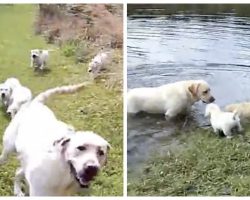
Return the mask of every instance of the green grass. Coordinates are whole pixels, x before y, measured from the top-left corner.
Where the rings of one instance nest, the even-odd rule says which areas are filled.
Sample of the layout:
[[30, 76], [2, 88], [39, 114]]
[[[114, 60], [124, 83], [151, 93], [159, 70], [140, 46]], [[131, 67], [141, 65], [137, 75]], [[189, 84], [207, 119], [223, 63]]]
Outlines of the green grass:
[[[36, 6], [32, 5], [22, 5], [6, 6], [0, 5], [0, 53], [1, 57], [0, 62], [0, 81], [2, 82], [12, 76], [17, 77], [23, 84], [31, 89], [34, 95], [49, 88], [57, 86], [78, 83], [88, 79], [87, 72], [87, 64], [76, 64], [73, 58], [63, 56], [63, 51], [57, 50], [51, 53], [49, 65], [51, 69], [50, 73], [42, 74], [36, 73], [29, 67], [30, 63], [30, 50], [36, 48], [47, 48], [54, 49], [57, 47], [46, 44], [43, 37], [33, 35], [33, 25], [36, 15]], [[91, 184], [90, 196], [121, 196], [123, 192], [123, 111], [122, 94], [116, 90], [107, 89], [101, 81], [97, 83], [76, 94], [59, 96], [54, 97], [48, 102], [48, 106], [53, 110], [58, 118], [72, 125], [78, 130], [91, 130], [99, 134], [109, 141], [112, 147], [109, 156], [108, 163], [96, 180]], [[0, 167], [0, 195], [13, 195], [13, 179], [15, 170], [18, 165], [17, 159], [13, 156], [8, 163]], [[10, 120], [5, 116], [4, 112], [0, 112], [0, 132], [3, 133]]]
[[185, 132], [178, 136], [183, 144], [179, 150], [170, 151], [162, 156], [156, 156], [150, 160], [137, 177], [141, 178], [134, 178], [129, 175], [128, 191], [128, 195], [132, 196], [136, 195], [145, 196], [194, 196], [198, 195], [205, 196], [230, 195], [235, 196], [249, 196], [250, 194], [250, 137], [250, 126], [248, 126], [244, 135], [237, 135], [231, 140], [214, 135], [211, 130], [204, 130], [198, 129], [191, 132]]

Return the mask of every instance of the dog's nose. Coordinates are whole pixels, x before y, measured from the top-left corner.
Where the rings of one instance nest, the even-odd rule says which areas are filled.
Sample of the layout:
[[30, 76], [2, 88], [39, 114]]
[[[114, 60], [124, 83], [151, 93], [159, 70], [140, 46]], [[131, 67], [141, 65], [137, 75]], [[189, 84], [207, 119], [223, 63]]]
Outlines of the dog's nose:
[[7, 115], [10, 116], [11, 116], [11, 112], [9, 111], [7, 111]]
[[94, 166], [90, 165], [92, 166], [87, 166], [87, 168], [85, 170], [86, 175], [91, 179], [96, 176], [99, 170], [100, 169], [96, 166]]
[[89, 69], [88, 72], [91, 73], [92, 71], [92, 69]]
[[32, 58], [36, 58], [36, 54], [35, 56], [33, 53]]
[[5, 93], [2, 93], [1, 96], [3, 99], [5, 97]]
[[215, 99], [212, 95], [212, 97], [210, 97], [209, 102], [211, 103], [215, 101]]

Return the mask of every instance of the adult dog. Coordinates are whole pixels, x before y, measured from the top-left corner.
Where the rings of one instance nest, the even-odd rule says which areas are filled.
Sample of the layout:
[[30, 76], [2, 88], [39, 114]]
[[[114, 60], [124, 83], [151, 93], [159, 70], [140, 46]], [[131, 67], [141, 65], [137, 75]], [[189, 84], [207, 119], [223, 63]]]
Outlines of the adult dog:
[[211, 95], [210, 90], [208, 83], [203, 80], [189, 80], [187, 81], [183, 81], [172, 83], [157, 87], [137, 88], [129, 90], [127, 96], [127, 113], [137, 113], [141, 111], [152, 113], [164, 113], [167, 119], [172, 118], [176, 116], [181, 113], [185, 112], [190, 109], [192, 105], [196, 102], [200, 100], [206, 103], [211, 103], [216, 99]]
[[101, 168], [106, 162], [108, 149], [109, 145], [107, 141], [100, 136], [92, 132], [76, 132], [73, 127], [66, 124], [56, 118], [54, 114], [44, 103], [51, 95], [59, 93], [73, 93], [87, 85], [85, 83], [76, 85], [59, 87], [48, 90], [40, 94], [30, 102], [24, 104], [6, 129], [3, 138], [3, 150], [0, 158], [0, 162], [3, 163], [11, 152], [16, 152], [21, 164], [21, 168], [17, 169], [14, 181], [14, 194], [18, 196], [24, 196], [20, 184], [24, 177], [29, 187], [29, 196], [59, 196], [72, 195], [82, 187], [85, 189], [98, 173]]
[[12, 77], [7, 79], [4, 84], [7, 88], [9, 88], [10, 93], [7, 110], [7, 114], [11, 116], [11, 118], [15, 118], [14, 117], [19, 110], [22, 105], [23, 104], [32, 100], [32, 93], [30, 89], [22, 85], [21, 84], [18, 79]]

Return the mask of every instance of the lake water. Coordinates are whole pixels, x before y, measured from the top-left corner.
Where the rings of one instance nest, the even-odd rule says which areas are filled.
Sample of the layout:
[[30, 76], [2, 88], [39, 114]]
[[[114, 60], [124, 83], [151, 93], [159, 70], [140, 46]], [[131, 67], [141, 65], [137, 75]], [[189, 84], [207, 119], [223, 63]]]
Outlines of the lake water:
[[[127, 76], [128, 88], [155, 86], [182, 80], [195, 79], [204, 79], [209, 83], [212, 89], [212, 94], [216, 99], [216, 103], [223, 107], [228, 104], [250, 100], [250, 17], [239, 17], [233, 14], [207, 15], [194, 15], [176, 14], [156, 17], [128, 17], [128, 42], [127, 46], [128, 52], [128, 67]], [[204, 113], [205, 105], [199, 102], [194, 105], [187, 127], [183, 128], [183, 121], [171, 122], [166, 122], [163, 115], [155, 116], [145, 114], [137, 116], [128, 116], [128, 170], [130, 174], [140, 169], [154, 151], [161, 153], [170, 147], [178, 146], [179, 142], [177, 137], [175, 137], [175, 132], [181, 130], [184, 135], [189, 126], [205, 126], [209, 122], [203, 117]]]

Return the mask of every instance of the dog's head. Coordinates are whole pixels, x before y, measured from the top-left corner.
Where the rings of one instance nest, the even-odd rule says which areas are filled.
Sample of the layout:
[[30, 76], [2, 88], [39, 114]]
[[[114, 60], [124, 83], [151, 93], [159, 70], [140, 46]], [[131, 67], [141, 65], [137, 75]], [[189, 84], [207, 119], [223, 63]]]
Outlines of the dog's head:
[[93, 61], [93, 60], [89, 63], [88, 72], [89, 73], [95, 73], [98, 69], [98, 62], [97, 61]]
[[4, 84], [0, 84], [0, 91], [1, 99], [9, 99], [11, 95], [12, 91], [12, 90], [8, 85]]
[[200, 100], [204, 103], [211, 103], [215, 101], [215, 99], [212, 95], [208, 83], [202, 80], [198, 81], [196, 81], [189, 86], [188, 89], [191, 94], [193, 98], [194, 99], [198, 101], [199, 100]]
[[205, 117], [210, 117], [211, 115], [211, 113], [220, 111], [220, 110], [219, 106], [213, 103], [211, 103], [207, 105], [205, 111]]
[[57, 142], [60, 146], [61, 152], [66, 162], [69, 164], [70, 170], [72, 174], [78, 183], [81, 187], [85, 187], [89, 185], [89, 183], [93, 180], [100, 170], [102, 166], [104, 166], [107, 160], [107, 156], [108, 150], [110, 146], [107, 141], [100, 136], [92, 132], [76, 132], [67, 138], [63, 138]]
[[41, 52], [42, 51], [38, 49], [34, 49], [30, 51], [31, 58], [35, 59], [36, 58], [40, 56]]

